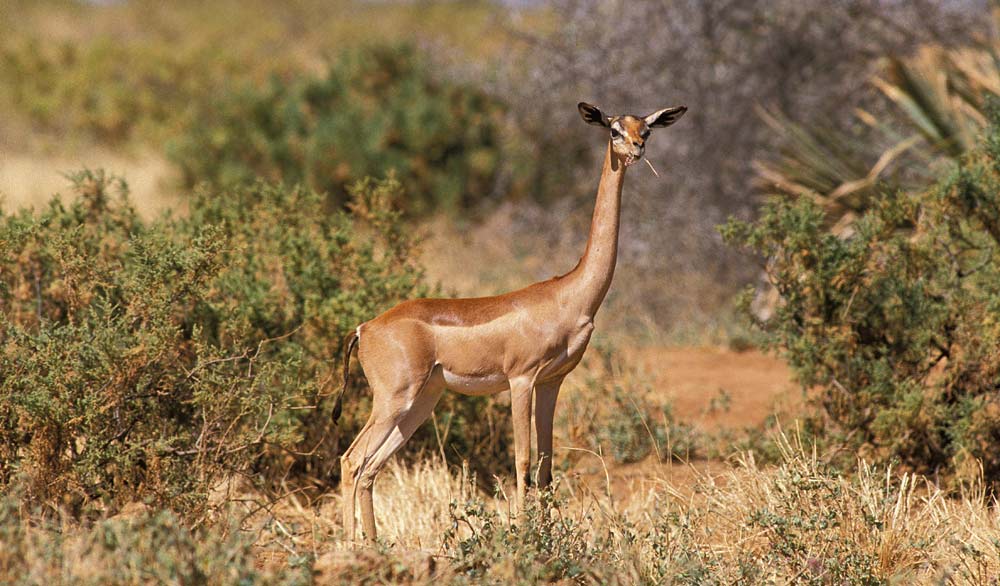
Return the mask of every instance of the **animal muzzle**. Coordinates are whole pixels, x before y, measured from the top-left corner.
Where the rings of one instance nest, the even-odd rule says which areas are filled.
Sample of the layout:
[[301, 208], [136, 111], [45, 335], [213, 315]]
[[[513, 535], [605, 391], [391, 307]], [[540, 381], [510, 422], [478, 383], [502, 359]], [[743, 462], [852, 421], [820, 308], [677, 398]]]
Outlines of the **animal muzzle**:
[[630, 166], [641, 159], [644, 153], [644, 148], [637, 148], [639, 149], [634, 149], [624, 157], [624, 163], [626, 166]]

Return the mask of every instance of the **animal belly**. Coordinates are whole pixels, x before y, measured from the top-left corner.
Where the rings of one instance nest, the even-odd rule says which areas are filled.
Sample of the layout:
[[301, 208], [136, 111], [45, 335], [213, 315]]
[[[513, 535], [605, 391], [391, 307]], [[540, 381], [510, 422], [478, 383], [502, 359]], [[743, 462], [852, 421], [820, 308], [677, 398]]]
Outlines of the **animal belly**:
[[509, 389], [507, 377], [501, 373], [482, 375], [467, 375], [451, 372], [442, 368], [442, 374], [446, 388], [466, 395], [492, 395]]

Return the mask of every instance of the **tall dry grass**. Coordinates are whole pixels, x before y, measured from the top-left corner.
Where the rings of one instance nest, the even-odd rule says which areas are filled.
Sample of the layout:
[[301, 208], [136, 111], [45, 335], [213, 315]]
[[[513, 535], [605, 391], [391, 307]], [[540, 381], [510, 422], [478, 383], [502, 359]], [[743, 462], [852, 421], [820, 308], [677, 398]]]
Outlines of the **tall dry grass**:
[[531, 583], [541, 577], [572, 583], [644, 584], [676, 583], [917, 584], [995, 584], [1000, 574], [1000, 510], [978, 481], [956, 492], [946, 492], [926, 478], [874, 467], [860, 461], [852, 471], [834, 471], [823, 456], [791, 434], [776, 437], [783, 459], [777, 466], [759, 466], [751, 453], [745, 453], [723, 470], [692, 469], [689, 484], [669, 481], [665, 466], [647, 465], [642, 476], [625, 483], [612, 463], [594, 475], [562, 475], [555, 494], [516, 517], [503, 490], [490, 497], [477, 492], [469, 475], [433, 456], [412, 467], [392, 462], [376, 483], [376, 504], [382, 543], [378, 548], [354, 550], [340, 539], [337, 497], [317, 509], [284, 506], [266, 513], [271, 518], [260, 525], [257, 552], [260, 559], [314, 558], [318, 583]]
[[517, 517], [502, 490], [490, 497], [478, 492], [469, 474], [432, 456], [411, 468], [393, 461], [376, 483], [376, 503], [382, 542], [378, 547], [356, 549], [341, 540], [338, 497], [331, 495], [319, 503], [306, 504], [291, 496], [262, 508], [250, 498], [229, 502], [215, 526], [185, 528], [168, 514], [137, 506], [129, 513], [89, 526], [53, 523], [51, 515], [26, 512], [8, 499], [0, 516], [0, 579], [5, 583], [98, 583], [115, 584], [240, 582], [245, 583], [400, 584], [525, 584], [540, 581], [594, 584], [996, 584], [1000, 571], [1000, 510], [978, 481], [956, 492], [945, 492], [928, 479], [860, 463], [851, 471], [832, 470], [822, 455], [789, 434], [776, 437], [783, 459], [777, 466], [760, 466], [748, 452], [724, 469], [711, 472], [692, 468], [689, 484], [669, 481], [665, 466], [647, 465], [642, 476], [625, 483], [612, 463], [594, 475], [561, 475], [555, 493], [535, 500]]
[[[716, 474], [695, 470], [692, 485], [676, 485], [665, 478], [660, 467], [651, 465], [630, 487], [616, 482], [612, 474], [560, 479], [558, 510], [550, 510], [546, 519], [513, 520], [544, 532], [555, 532], [552, 525], [569, 520], [573, 530], [561, 537], [585, 543], [593, 576], [584, 572], [574, 578], [584, 582], [617, 583], [821, 583], [995, 584], [1000, 574], [1000, 511], [995, 500], [988, 499], [980, 481], [948, 494], [928, 479], [858, 462], [856, 469], [843, 473], [831, 469], [821, 454], [783, 433], [776, 440], [782, 451], [782, 463], [768, 467], [757, 465], [751, 452], [742, 455], [731, 468]], [[495, 520], [510, 524], [509, 503], [502, 493], [486, 499], [469, 489], [469, 481], [434, 458], [410, 470], [394, 464], [375, 487], [380, 526], [394, 553], [416, 550], [437, 556], [440, 575], [458, 581], [449, 564], [461, 564], [465, 557], [441, 537], [456, 529], [461, 540], [487, 530], [476, 522], [488, 517], [466, 515], [474, 503], [497, 513]], [[480, 576], [485, 583], [521, 581], [517, 564], [500, 565]], [[527, 553], [506, 543], [511, 555]]]

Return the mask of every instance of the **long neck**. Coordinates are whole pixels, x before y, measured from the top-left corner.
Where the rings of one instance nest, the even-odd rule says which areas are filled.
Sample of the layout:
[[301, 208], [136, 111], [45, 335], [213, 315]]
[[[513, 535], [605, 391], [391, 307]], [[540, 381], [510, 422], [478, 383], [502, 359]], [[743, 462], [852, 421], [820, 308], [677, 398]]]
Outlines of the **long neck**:
[[612, 151], [610, 141], [606, 152], [595, 205], [589, 237], [585, 252], [574, 272], [578, 298], [583, 304], [583, 311], [590, 316], [594, 316], [604, 299], [611, 284], [615, 268], [617, 257], [622, 186], [626, 168], [620, 157]]

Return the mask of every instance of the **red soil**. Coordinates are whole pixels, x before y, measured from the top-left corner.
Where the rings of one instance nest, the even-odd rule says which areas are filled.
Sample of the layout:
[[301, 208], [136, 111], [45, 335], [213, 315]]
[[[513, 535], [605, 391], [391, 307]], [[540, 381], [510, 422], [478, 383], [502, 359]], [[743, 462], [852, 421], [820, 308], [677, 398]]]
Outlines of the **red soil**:
[[646, 348], [637, 351], [636, 361], [651, 377], [654, 390], [672, 404], [676, 418], [706, 431], [712, 431], [727, 428], [738, 430], [759, 425], [769, 416], [778, 412], [794, 411], [802, 402], [801, 389], [792, 380], [790, 370], [780, 358], [755, 351], [738, 352], [720, 348], [701, 348], [675, 347], [671, 348]]

